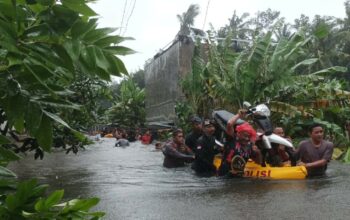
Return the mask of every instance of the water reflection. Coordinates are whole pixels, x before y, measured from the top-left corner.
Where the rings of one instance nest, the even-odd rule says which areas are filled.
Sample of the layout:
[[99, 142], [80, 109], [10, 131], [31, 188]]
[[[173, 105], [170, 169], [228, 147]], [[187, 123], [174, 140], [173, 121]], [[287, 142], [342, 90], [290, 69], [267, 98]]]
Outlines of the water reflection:
[[21, 179], [35, 177], [39, 178], [40, 182], [50, 184], [52, 188], [64, 188], [66, 198], [99, 196], [101, 200], [98, 208], [107, 212], [107, 219], [247, 219], [347, 219], [350, 208], [349, 170], [348, 166], [332, 161], [326, 177], [315, 179], [287, 181], [271, 181], [251, 179], [228, 179], [216, 177], [204, 178], [196, 176], [190, 167], [167, 169], [162, 167], [163, 157], [162, 152], [154, 150], [154, 145], [144, 146], [138, 143], [125, 148], [115, 148], [113, 139], [103, 139], [103, 141], [91, 146], [75, 155], [67, 155], [63, 152], [58, 152], [48, 155], [41, 161], [34, 161], [30, 155], [18, 163], [11, 164], [11, 168], [16, 171]]

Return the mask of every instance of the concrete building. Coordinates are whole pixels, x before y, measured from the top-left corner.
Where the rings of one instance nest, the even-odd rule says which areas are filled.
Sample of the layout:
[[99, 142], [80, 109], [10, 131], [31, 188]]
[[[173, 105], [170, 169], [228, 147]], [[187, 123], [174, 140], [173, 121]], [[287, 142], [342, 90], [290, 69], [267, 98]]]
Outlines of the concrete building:
[[194, 43], [191, 37], [185, 36], [177, 37], [171, 45], [166, 49], [156, 54], [152, 60], [145, 65], [145, 84], [146, 98], [145, 102], [146, 106], [146, 122], [150, 124], [154, 123], [172, 125], [176, 121], [175, 106], [176, 102], [182, 99], [183, 97], [179, 83], [182, 76], [183, 76], [191, 71], [191, 64], [194, 48]]

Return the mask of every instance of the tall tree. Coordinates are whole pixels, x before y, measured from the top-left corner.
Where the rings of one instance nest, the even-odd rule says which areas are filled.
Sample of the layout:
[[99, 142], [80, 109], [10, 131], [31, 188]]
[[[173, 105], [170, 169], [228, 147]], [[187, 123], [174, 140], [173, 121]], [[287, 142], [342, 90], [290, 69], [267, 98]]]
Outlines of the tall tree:
[[188, 35], [190, 32], [190, 27], [193, 26], [195, 17], [199, 14], [199, 6], [195, 4], [191, 4], [187, 10], [187, 11], [181, 14], [182, 15], [177, 15], [177, 17], [180, 23], [180, 30], [178, 34], [179, 35]]
[[132, 79], [141, 89], [145, 88], [145, 73], [143, 69], [141, 69], [137, 70], [137, 71], [130, 74], [132, 78]]

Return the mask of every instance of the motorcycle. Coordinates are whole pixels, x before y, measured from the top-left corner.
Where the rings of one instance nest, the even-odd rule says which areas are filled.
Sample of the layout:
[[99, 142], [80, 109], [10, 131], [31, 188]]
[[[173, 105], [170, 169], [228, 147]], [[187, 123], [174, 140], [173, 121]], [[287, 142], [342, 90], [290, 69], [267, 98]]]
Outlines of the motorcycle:
[[[285, 138], [282, 137], [273, 133], [273, 126], [270, 117], [271, 113], [268, 107], [264, 104], [260, 104], [252, 107], [250, 103], [244, 101], [243, 105], [246, 111], [246, 116], [252, 118], [252, 120], [257, 126], [259, 128], [257, 134], [256, 146], [261, 150], [263, 158], [262, 166], [265, 167], [267, 163], [273, 166], [279, 166], [281, 163], [281, 159], [278, 154], [278, 149], [281, 144], [285, 147], [285, 151], [288, 155], [291, 161], [291, 165], [294, 166], [297, 164], [293, 157], [294, 147], [292, 143]], [[227, 123], [230, 118], [235, 115], [225, 110], [213, 111], [212, 116], [222, 131], [226, 131]], [[236, 125], [242, 124], [246, 121], [240, 119], [236, 122]], [[221, 140], [225, 141], [225, 137]]]

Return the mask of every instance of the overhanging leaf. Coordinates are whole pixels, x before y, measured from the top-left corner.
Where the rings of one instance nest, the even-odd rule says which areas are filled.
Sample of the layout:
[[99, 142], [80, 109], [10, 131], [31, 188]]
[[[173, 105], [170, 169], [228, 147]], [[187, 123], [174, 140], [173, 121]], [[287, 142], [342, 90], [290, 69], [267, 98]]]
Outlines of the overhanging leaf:
[[100, 29], [95, 29], [90, 31], [87, 33], [86, 34], [83, 39], [85, 41], [91, 43], [97, 42], [98, 40], [103, 39], [108, 36], [112, 33], [116, 31], [118, 29], [114, 28], [98, 28]]
[[338, 72], [347, 72], [347, 68], [345, 67], [338, 66], [334, 66], [329, 68], [327, 68], [310, 74], [314, 75], [323, 74], [328, 74]]
[[108, 61], [104, 55], [101, 49], [97, 47], [93, 47], [95, 53], [96, 63], [97, 66], [105, 70], [107, 70], [109, 66], [109, 62]]
[[66, 40], [68, 41], [64, 42], [64, 46], [66, 50], [74, 61], [78, 60], [80, 55], [81, 49], [81, 41], [80, 41], [77, 39], [73, 39], [71, 40]]
[[109, 46], [111, 47], [106, 47], [105, 50], [112, 53], [112, 54], [119, 55], [128, 55], [136, 53], [137, 52], [133, 50], [126, 47], [120, 46]]
[[56, 99], [48, 97], [49, 98], [40, 98], [33, 101], [35, 102], [45, 106], [49, 106], [57, 108], [61, 108], [72, 109], [80, 110], [80, 106], [78, 105], [64, 100]]
[[58, 190], [54, 192], [45, 200], [45, 204], [46, 210], [50, 209], [50, 208], [58, 203], [62, 198], [64, 194], [64, 190]]
[[46, 152], [50, 152], [53, 141], [52, 123], [49, 117], [45, 115], [48, 115], [45, 113], [42, 118], [42, 120], [40, 124], [40, 126], [37, 133], [35, 137], [36, 137], [39, 144]]
[[0, 145], [3, 144], [9, 144], [10, 142], [5, 136], [1, 135], [0, 136]]
[[88, 16], [95, 16], [97, 15], [86, 3], [85, 5], [85, 1], [73, 0], [61, 0], [62, 4], [67, 7], [83, 15]]
[[90, 19], [87, 23], [81, 20], [77, 20], [72, 27], [71, 30], [72, 35], [73, 39], [79, 38], [83, 38], [87, 32], [88, 33], [91, 30], [96, 28], [97, 26], [97, 19]]
[[73, 207], [70, 208], [73, 210], [82, 210], [87, 211], [92, 207], [98, 204], [99, 200], [98, 198], [89, 198], [91, 199], [81, 200], [77, 201], [73, 206]]
[[123, 62], [117, 57], [115, 57], [115, 62], [118, 68], [118, 69], [121, 73], [128, 74], [128, 71], [127, 71], [125, 66]]
[[318, 58], [312, 58], [310, 59], [304, 60], [301, 62], [300, 62], [291, 68], [293, 70], [294, 70], [298, 67], [304, 65], [309, 65], [313, 64], [318, 61]]
[[29, 102], [28, 106], [27, 107], [27, 111], [25, 115], [26, 127], [26, 128], [31, 135], [34, 136], [35, 136], [39, 128], [41, 121], [42, 117], [42, 113], [41, 109], [39, 105], [32, 102]]
[[10, 170], [4, 167], [0, 166], [0, 177], [9, 177], [13, 178], [17, 177], [15, 173], [14, 173]]
[[72, 129], [69, 125], [58, 116], [52, 113], [48, 112], [44, 110], [43, 109], [43, 113], [55, 121], [70, 129]]
[[348, 148], [344, 156], [343, 161], [346, 163], [350, 163], [350, 148]]
[[134, 38], [128, 38], [122, 37], [118, 35], [114, 35], [116, 36], [107, 36], [103, 38], [100, 39], [94, 43], [96, 45], [102, 47], [100, 48], [104, 48], [110, 46], [112, 44], [118, 44], [125, 40], [130, 40]]
[[6, 149], [0, 146], [0, 153], [1, 157], [7, 161], [15, 161], [21, 158], [21, 157], [16, 154], [12, 151], [8, 149]]

